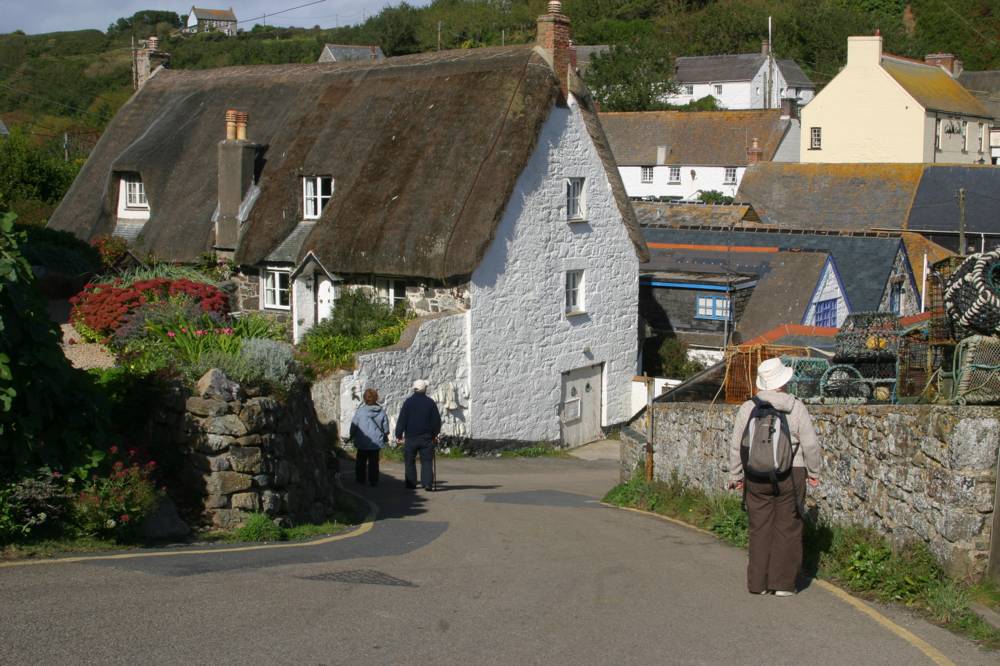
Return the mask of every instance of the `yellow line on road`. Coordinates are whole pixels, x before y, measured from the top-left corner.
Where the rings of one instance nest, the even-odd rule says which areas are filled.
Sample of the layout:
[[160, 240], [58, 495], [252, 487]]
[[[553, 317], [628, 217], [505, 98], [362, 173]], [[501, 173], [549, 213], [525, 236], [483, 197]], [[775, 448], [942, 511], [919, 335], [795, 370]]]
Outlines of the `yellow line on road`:
[[360, 499], [368, 505], [368, 511], [363, 521], [354, 529], [348, 532], [309, 541], [286, 543], [260, 544], [255, 545], [201, 549], [123, 553], [108, 555], [91, 555], [46, 559], [29, 559], [4, 562], [0, 562], [0, 569], [5, 568], [58, 564], [82, 563], [100, 561], [171, 557], [180, 556], [221, 554], [294, 548], [306, 548], [328, 544], [340, 540], [361, 536], [372, 530], [379, 508], [371, 501], [342, 487], [343, 491]]
[[[937, 649], [913, 633], [892, 621], [868, 604], [829, 582], [819, 579], [814, 579], [812, 583], [825, 590], [869, 617], [884, 628], [910, 644], [927, 656], [930, 660], [939, 666], [956, 666], [954, 662]], [[718, 535], [674, 518], [648, 511], [601, 502], [602, 506], [619, 509], [657, 518], [670, 523], [719, 539]]]

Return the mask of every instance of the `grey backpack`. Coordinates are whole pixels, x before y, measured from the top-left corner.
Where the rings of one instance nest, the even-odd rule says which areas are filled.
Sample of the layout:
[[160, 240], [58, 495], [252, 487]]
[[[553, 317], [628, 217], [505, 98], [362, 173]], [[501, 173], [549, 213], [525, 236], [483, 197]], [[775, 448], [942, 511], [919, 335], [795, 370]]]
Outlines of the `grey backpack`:
[[754, 395], [754, 406], [742, 438], [740, 452], [745, 476], [750, 480], [760, 482], [771, 482], [775, 495], [779, 495], [778, 482], [787, 478], [792, 466], [798, 446], [792, 444], [786, 414]]

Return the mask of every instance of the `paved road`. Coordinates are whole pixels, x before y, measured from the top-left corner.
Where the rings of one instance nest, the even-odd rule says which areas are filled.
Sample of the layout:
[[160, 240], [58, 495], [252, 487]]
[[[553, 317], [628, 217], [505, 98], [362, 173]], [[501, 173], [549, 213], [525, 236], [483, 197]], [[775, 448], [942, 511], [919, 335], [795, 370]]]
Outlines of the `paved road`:
[[[391, 477], [368, 495], [382, 506], [382, 517], [366, 535], [313, 547], [22, 567], [0, 569], [0, 663], [425, 664], [722, 664], [931, 664], [927, 655], [816, 585], [793, 598], [754, 597], [743, 591], [745, 554], [705, 535], [649, 517], [602, 506], [596, 501], [618, 476], [613, 460], [441, 460], [442, 491], [434, 494], [404, 492], [398, 466], [385, 465]], [[997, 658], [948, 633], [900, 611], [879, 610], [960, 664], [996, 663]]]

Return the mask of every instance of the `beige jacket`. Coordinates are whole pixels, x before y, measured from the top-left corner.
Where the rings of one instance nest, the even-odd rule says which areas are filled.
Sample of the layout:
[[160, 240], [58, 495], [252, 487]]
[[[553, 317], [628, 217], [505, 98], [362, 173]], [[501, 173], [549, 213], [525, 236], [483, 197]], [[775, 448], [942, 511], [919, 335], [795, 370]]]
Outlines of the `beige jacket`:
[[[805, 467], [809, 478], [817, 480], [821, 461], [821, 452], [811, 419], [803, 403], [790, 394], [773, 391], [759, 391], [758, 397], [774, 406], [778, 410], [786, 413], [792, 445], [799, 444], [793, 463], [793, 467]], [[737, 413], [729, 449], [729, 478], [731, 483], [742, 480], [744, 475], [740, 453], [740, 447], [743, 434], [747, 426], [754, 403], [749, 400], [742, 404]]]

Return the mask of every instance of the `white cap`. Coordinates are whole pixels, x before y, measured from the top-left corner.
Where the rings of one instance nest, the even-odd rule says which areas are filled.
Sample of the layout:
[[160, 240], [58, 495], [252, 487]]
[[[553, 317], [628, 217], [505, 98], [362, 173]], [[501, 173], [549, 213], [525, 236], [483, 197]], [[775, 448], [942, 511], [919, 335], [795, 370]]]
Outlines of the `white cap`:
[[413, 382], [412, 387], [414, 391], [419, 392], [425, 392], [428, 386], [428, 382], [422, 379], [418, 379]]

